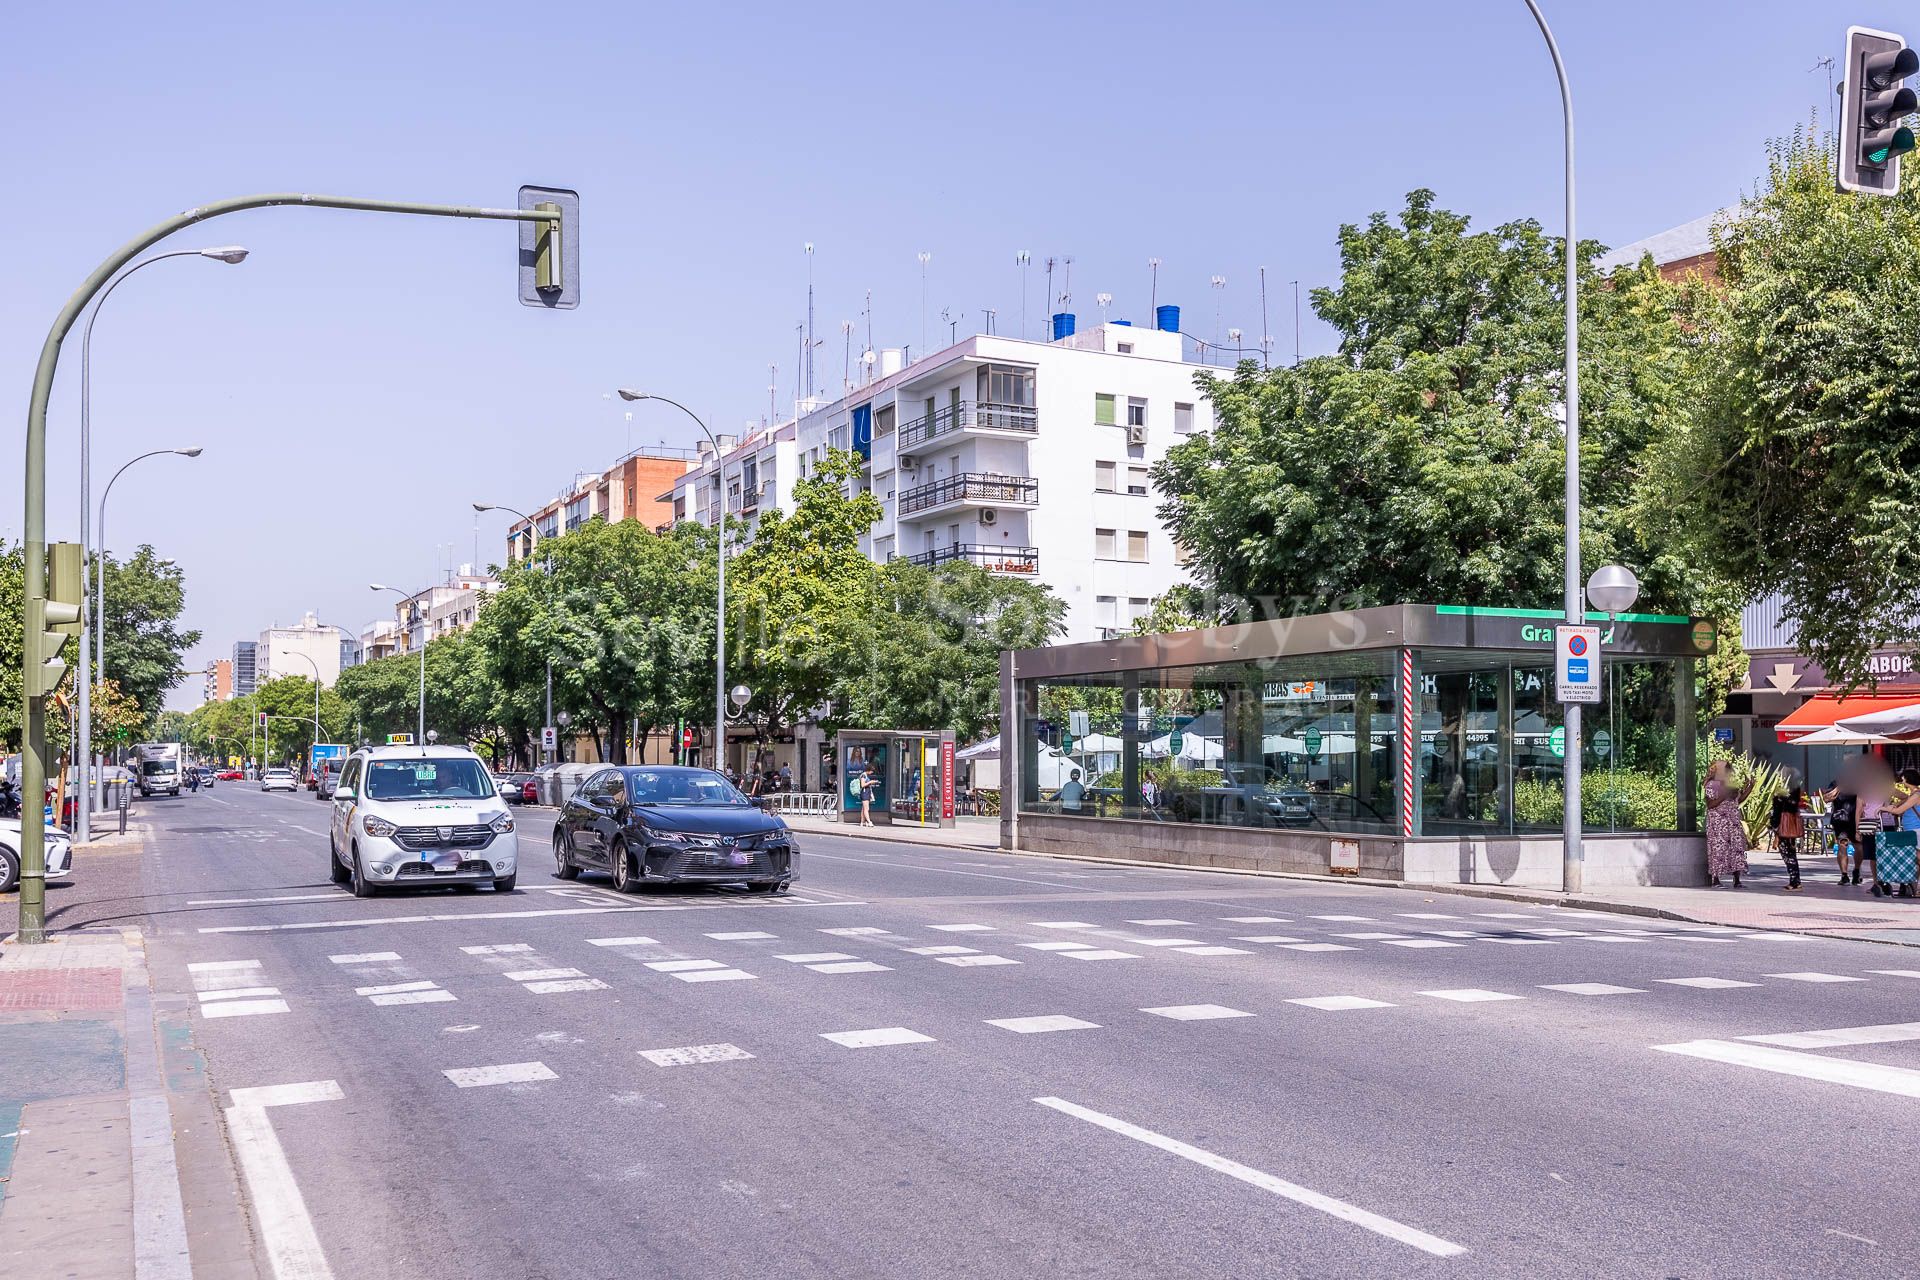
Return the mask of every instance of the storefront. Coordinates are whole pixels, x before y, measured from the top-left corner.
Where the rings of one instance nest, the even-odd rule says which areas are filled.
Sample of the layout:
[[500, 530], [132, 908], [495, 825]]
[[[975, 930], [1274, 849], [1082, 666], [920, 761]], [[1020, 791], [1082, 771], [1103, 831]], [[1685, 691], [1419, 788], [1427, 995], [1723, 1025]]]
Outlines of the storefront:
[[[1286, 871], [1325, 872], [1342, 862], [1364, 874], [1420, 881], [1559, 885], [1563, 772], [1567, 750], [1581, 751], [1588, 883], [1694, 884], [1705, 866], [1695, 810], [1694, 664], [1716, 645], [1711, 624], [1663, 615], [1591, 616], [1602, 628], [1602, 703], [1586, 709], [1579, 743], [1569, 743], [1552, 685], [1554, 612], [1405, 605], [1003, 654], [1003, 847]], [[1100, 758], [1077, 756], [1069, 724], [1118, 749]]]
[[955, 783], [956, 739], [952, 730], [841, 730], [836, 736], [834, 751], [843, 822], [859, 823], [862, 815], [862, 792], [866, 792], [870, 816], [874, 822], [952, 827], [956, 811]]

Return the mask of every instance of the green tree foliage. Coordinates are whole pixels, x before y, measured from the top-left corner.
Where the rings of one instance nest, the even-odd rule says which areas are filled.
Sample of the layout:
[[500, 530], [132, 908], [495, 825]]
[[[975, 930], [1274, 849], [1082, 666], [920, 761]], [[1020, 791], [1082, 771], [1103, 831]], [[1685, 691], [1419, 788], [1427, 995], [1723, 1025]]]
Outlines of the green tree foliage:
[[[1381, 214], [1341, 230], [1342, 281], [1312, 293], [1314, 311], [1341, 335], [1338, 353], [1267, 372], [1244, 362], [1231, 378], [1201, 376], [1218, 425], [1175, 446], [1155, 469], [1163, 520], [1191, 557], [1190, 570], [1224, 615], [1246, 617], [1413, 601], [1552, 608], [1562, 601], [1563, 437], [1559, 422], [1564, 325], [1562, 247], [1531, 219], [1472, 233], [1465, 217], [1436, 207], [1432, 192], [1415, 191], [1396, 220]], [[1644, 532], [1650, 445], [1679, 429], [1688, 402], [1690, 355], [1674, 290], [1650, 270], [1620, 272], [1603, 285], [1587, 265], [1600, 246], [1582, 243], [1583, 548], [1589, 567], [1619, 558], [1641, 574], [1645, 605], [1682, 611], [1720, 602], [1725, 594], [1715, 575]]]
[[416, 652], [383, 657], [342, 670], [333, 690], [346, 706], [346, 733], [357, 734], [353, 741], [381, 742], [389, 734], [416, 731], [417, 719], [419, 659]]
[[[269, 727], [272, 760], [304, 759], [314, 741], [313, 727], [315, 683], [311, 677], [292, 675], [271, 680], [259, 687], [251, 698], [252, 709], [270, 714]], [[334, 689], [321, 688], [319, 692], [319, 716], [323, 742], [347, 742], [352, 729], [352, 710], [346, 700]]]
[[1910, 165], [1895, 199], [1843, 193], [1834, 189], [1832, 147], [1799, 132], [1772, 147], [1766, 181], [1715, 237], [1723, 290], [1703, 295], [1699, 323], [1706, 371], [1692, 430], [1667, 450], [1668, 491], [1663, 506], [1697, 558], [1760, 593], [1781, 592], [1803, 649], [1843, 686], [1869, 682], [1868, 657], [1879, 646], [1920, 643], [1920, 541], [1913, 532], [1920, 499], [1920, 330], [1920, 172]]

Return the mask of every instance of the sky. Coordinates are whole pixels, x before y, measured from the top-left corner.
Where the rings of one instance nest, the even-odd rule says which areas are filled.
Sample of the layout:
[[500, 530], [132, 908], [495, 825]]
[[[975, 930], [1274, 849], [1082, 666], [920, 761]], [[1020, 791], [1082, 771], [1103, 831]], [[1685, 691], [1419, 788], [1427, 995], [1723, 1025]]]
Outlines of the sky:
[[[568, 3], [119, 4], [18, 6], [7, 22], [14, 57], [0, 81], [0, 167], [33, 214], [16, 218], [0, 296], [0, 378], [23, 409], [46, 331], [65, 300], [113, 248], [169, 214], [222, 197], [283, 190], [512, 207], [524, 182], [580, 191], [582, 306], [555, 314], [517, 302], [514, 229], [506, 224], [283, 208], [232, 215], [182, 233], [161, 248], [243, 244], [253, 252], [239, 267], [193, 257], [156, 265], [115, 293], [95, 332], [92, 388], [95, 484], [143, 450], [203, 444], [201, 458], [155, 457], [121, 478], [108, 511], [110, 550], [149, 542], [185, 568], [194, 669], [305, 611], [355, 629], [386, 611], [369, 581], [421, 588], [461, 563], [500, 559], [507, 518], [471, 512], [476, 499], [532, 509], [633, 446], [691, 443], [695, 428], [663, 406], [618, 402], [613, 388], [638, 384], [688, 403], [720, 433], [755, 423], [793, 403], [812, 242], [816, 386], [837, 396], [848, 345], [920, 348], [957, 329], [1040, 336], [1048, 308], [1045, 260], [1072, 258], [1069, 309], [1091, 324], [1107, 291], [1113, 318], [1149, 319], [1150, 258], [1159, 257], [1158, 301], [1182, 304], [1189, 333], [1261, 332], [1260, 268], [1277, 355], [1294, 350], [1292, 292], [1335, 282], [1338, 229], [1425, 187], [1484, 229], [1527, 216], [1563, 230], [1561, 114], [1552, 65], [1523, 0], [1391, 0], [921, 5]], [[1618, 246], [1734, 203], [1765, 168], [1764, 145], [1833, 103], [1821, 57], [1839, 56], [1848, 24], [1900, 29], [1889, 0], [1542, 0], [1567, 61], [1578, 121], [1579, 235]], [[79, 330], [64, 349], [49, 420], [49, 536], [78, 537]], [[22, 534], [19, 467], [0, 492], [0, 540]], [[24, 413], [0, 425], [0, 457], [23, 457]], [[1297, 343], [1310, 356], [1332, 344], [1308, 311]], [[170, 706], [198, 703], [197, 678], [175, 690]]]

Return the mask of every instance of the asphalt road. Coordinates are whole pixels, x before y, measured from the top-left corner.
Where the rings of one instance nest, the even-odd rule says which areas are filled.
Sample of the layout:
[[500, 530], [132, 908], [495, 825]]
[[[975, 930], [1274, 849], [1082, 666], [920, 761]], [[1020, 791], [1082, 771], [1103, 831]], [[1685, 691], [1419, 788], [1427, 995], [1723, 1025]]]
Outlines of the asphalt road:
[[155, 991], [190, 1000], [267, 1255], [332, 1277], [715, 1277], [1906, 1276], [1920, 1253], [1914, 1154], [1920, 1150], [1920, 954], [1898, 947], [1727, 931], [1386, 889], [1100, 866], [804, 836], [794, 895], [777, 901], [712, 890], [623, 897], [592, 875], [574, 885], [551, 877], [547, 810], [522, 810], [520, 888], [510, 895], [442, 891], [357, 901], [326, 881], [325, 804], [230, 784], [142, 811], [157, 826], [134, 899], [115, 905], [150, 929]]

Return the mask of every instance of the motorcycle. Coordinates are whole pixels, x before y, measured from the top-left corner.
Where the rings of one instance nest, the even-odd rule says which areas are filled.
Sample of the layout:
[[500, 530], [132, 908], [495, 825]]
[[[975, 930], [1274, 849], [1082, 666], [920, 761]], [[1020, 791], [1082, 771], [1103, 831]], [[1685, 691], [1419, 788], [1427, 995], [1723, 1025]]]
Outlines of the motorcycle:
[[0, 818], [18, 818], [21, 813], [21, 803], [19, 789], [10, 781], [0, 778]]

